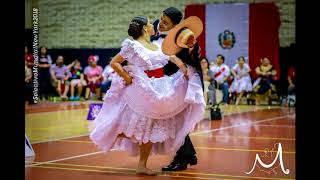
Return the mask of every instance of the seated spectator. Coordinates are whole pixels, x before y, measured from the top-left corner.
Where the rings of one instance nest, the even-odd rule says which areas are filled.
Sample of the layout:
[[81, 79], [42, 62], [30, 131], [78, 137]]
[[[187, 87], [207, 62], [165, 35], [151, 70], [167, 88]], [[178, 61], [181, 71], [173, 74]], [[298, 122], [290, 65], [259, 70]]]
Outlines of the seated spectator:
[[[76, 101], [80, 100], [80, 95], [81, 97], [83, 87], [87, 86], [87, 84], [84, 78], [84, 76], [80, 61], [76, 59], [75, 61], [74, 61], [68, 66], [71, 73], [70, 82], [70, 95], [71, 93], [70, 100], [72, 101]], [[77, 87], [77, 96], [74, 96], [75, 87]]]
[[33, 99], [33, 91], [32, 74], [32, 70], [28, 67], [27, 62], [26, 60], [25, 63], [25, 100], [28, 101], [28, 104], [33, 104], [35, 103]]
[[56, 59], [56, 64], [52, 65], [50, 69], [51, 75], [53, 81], [53, 85], [58, 93], [62, 101], [63, 100], [68, 100], [67, 94], [69, 90], [69, 88], [70, 82], [68, 81], [71, 76], [71, 74], [67, 66], [65, 65], [64, 64], [64, 60], [63, 56], [58, 56], [57, 61]]
[[25, 46], [25, 60], [27, 64], [27, 65], [31, 70], [33, 67], [34, 63], [34, 59], [32, 54], [29, 50], [27, 46]]
[[249, 65], [245, 63], [245, 58], [242, 56], [240, 56], [237, 61], [237, 63], [231, 70], [231, 72], [234, 77], [234, 79], [230, 87], [230, 92], [233, 93], [237, 93], [237, 99], [235, 104], [237, 105], [239, 104], [244, 93], [245, 92], [251, 92], [252, 90], [252, 86], [250, 74], [249, 74], [251, 70], [250, 69]]
[[261, 58], [261, 65], [255, 68], [257, 69], [255, 69], [257, 76], [258, 74], [258, 79], [254, 82], [253, 87], [255, 92], [257, 93], [256, 98], [256, 105], [259, 105], [260, 103], [260, 96], [263, 95], [267, 95], [268, 101], [270, 105], [270, 103], [271, 93], [273, 89], [275, 92], [275, 87], [273, 84], [273, 78], [276, 74], [277, 73], [273, 66], [270, 64], [270, 60], [266, 57], [265, 56], [262, 60]]
[[[215, 105], [216, 103], [216, 82], [214, 78], [213, 72], [210, 70], [209, 66], [209, 62], [207, 58], [205, 57], [203, 57], [200, 63], [201, 63], [201, 66], [203, 74], [203, 79], [205, 82], [209, 82], [208, 89], [205, 95], [207, 97], [207, 101], [206, 102], [210, 105]], [[205, 85], [207, 84], [205, 83], [204, 83]], [[206, 90], [206, 87], [205, 88]]]
[[102, 96], [103, 98], [106, 92], [107, 92], [111, 85], [113, 76], [115, 75], [115, 72], [109, 63], [108, 65], [106, 65], [102, 74], [103, 77], [103, 81], [101, 85], [101, 90]]
[[225, 105], [226, 104], [228, 103], [229, 91], [229, 85], [227, 81], [229, 76], [230, 76], [230, 68], [225, 64], [224, 63], [225, 59], [223, 55], [219, 54], [217, 55], [216, 64], [209, 68], [213, 72], [214, 78], [217, 82], [217, 89], [223, 90], [222, 91], [223, 96], [222, 101]]
[[287, 81], [288, 79], [288, 86], [287, 93], [288, 95], [286, 99], [287, 99], [287, 100], [286, 104], [290, 107], [294, 106], [295, 108], [296, 99], [296, 95], [295, 97], [296, 91], [296, 85], [295, 87], [296, 79], [296, 71], [294, 67], [295, 66], [291, 66], [288, 71], [288, 76]]
[[93, 93], [95, 93], [98, 99], [101, 99], [101, 95], [100, 90], [101, 83], [103, 79], [102, 75], [103, 69], [101, 66], [97, 65], [99, 58], [100, 57], [91, 55], [90, 57], [89, 55], [88, 61], [89, 65], [84, 69], [84, 74], [86, 78], [87, 82], [87, 87], [86, 91], [85, 98], [87, 101], [89, 98], [90, 92]]
[[295, 68], [292, 66], [291, 66], [288, 71], [288, 79], [287, 79], [289, 84], [288, 87], [288, 95], [294, 95], [295, 93], [295, 89], [296, 75]]

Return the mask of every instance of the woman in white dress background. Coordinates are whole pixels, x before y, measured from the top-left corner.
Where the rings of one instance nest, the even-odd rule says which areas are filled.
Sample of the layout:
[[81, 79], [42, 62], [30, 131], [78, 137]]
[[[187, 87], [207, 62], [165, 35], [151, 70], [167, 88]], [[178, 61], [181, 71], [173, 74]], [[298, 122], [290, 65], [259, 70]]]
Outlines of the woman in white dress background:
[[235, 104], [237, 105], [239, 104], [244, 93], [245, 92], [251, 92], [252, 90], [252, 84], [250, 74], [249, 74], [251, 70], [248, 64], [246, 63], [245, 62], [245, 58], [242, 56], [241, 56], [237, 59], [237, 63], [231, 70], [231, 72], [234, 77], [234, 79], [230, 87], [230, 92], [233, 93], [237, 93], [237, 99]]

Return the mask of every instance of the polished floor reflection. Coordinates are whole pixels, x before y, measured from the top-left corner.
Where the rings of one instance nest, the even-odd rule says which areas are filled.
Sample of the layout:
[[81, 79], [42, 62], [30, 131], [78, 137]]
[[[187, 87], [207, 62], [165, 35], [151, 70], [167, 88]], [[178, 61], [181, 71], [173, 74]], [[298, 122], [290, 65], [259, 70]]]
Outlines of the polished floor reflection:
[[[290, 108], [261, 106], [223, 106], [224, 116], [223, 120], [211, 121], [207, 118], [202, 121], [190, 135], [197, 152], [198, 164], [190, 167], [184, 171], [168, 173], [161, 173], [155, 177], [144, 176], [135, 174], [135, 168], [137, 164], [137, 158], [131, 157], [125, 152], [113, 151], [107, 154], [97, 149], [91, 142], [88, 137], [90, 122], [86, 120], [88, 106], [88, 102], [76, 103], [65, 102], [53, 103], [48, 102], [26, 107], [26, 132], [31, 142], [36, 155], [34, 159], [26, 159], [26, 180], [69, 180], [73, 179], [82, 180], [129, 179], [251, 179], [295, 179], [295, 110]], [[167, 165], [174, 155], [164, 155], [162, 156], [151, 156], [148, 165], [152, 168], [160, 171], [162, 166]], [[272, 164], [274, 160], [278, 158], [272, 167], [265, 168], [258, 162], [253, 166], [258, 155], [264, 164]], [[282, 152], [277, 155], [279, 144], [282, 148]], [[289, 169], [289, 174], [284, 173], [285, 169]], [[282, 154], [282, 162], [278, 159]], [[209, 117], [207, 111], [205, 116]]]

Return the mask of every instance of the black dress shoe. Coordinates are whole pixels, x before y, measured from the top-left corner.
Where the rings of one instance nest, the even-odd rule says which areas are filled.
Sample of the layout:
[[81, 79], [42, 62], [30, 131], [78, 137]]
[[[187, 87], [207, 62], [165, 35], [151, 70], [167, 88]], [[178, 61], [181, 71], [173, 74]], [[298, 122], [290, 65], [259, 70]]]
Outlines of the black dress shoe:
[[189, 163], [191, 165], [196, 165], [197, 163], [197, 158], [195, 155], [193, 156], [192, 157], [181, 161], [182, 160], [178, 161], [174, 161], [167, 166], [162, 168], [162, 171], [175, 171], [186, 170]]
[[178, 162], [174, 161], [173, 160], [170, 164], [162, 168], [162, 171], [174, 171], [172, 169], [175, 167]]
[[197, 163], [197, 157], [195, 155], [193, 156], [187, 160], [190, 165], [196, 165]]
[[171, 164], [163, 168], [162, 167], [162, 171], [175, 171], [186, 170], [187, 168], [188, 163], [186, 162], [179, 162], [175, 164]]

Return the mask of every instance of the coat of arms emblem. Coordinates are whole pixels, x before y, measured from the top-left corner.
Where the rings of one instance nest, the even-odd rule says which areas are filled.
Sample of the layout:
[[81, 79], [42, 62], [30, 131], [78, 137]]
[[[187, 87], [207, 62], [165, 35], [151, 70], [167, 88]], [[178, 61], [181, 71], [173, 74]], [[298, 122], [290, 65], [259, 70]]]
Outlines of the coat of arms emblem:
[[236, 42], [234, 33], [227, 29], [224, 32], [219, 34], [218, 38], [220, 46], [224, 49], [230, 49], [234, 47], [235, 42]]

